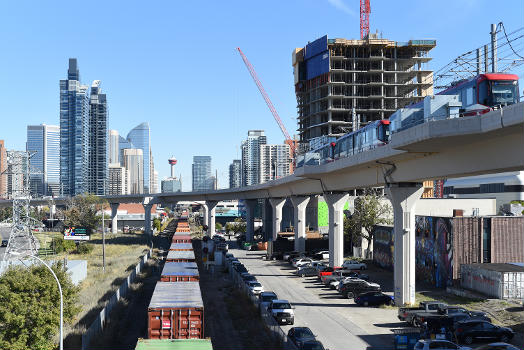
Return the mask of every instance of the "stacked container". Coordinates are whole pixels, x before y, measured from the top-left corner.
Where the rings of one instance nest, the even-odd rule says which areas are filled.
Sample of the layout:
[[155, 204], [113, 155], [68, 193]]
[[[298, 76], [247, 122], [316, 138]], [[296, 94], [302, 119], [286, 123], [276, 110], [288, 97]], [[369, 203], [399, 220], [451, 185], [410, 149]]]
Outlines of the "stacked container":
[[197, 264], [194, 262], [166, 262], [162, 272], [160, 282], [170, 282], [193, 281], [199, 282], [199, 274]]

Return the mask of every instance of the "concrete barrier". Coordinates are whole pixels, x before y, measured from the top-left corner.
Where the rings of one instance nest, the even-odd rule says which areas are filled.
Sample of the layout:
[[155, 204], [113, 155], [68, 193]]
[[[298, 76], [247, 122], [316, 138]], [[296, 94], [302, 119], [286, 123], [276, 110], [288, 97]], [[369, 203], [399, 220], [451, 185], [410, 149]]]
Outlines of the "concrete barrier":
[[89, 344], [93, 338], [103, 331], [106, 321], [109, 317], [112, 310], [119, 300], [126, 295], [130, 285], [134, 282], [137, 274], [141, 272], [147, 260], [151, 258], [152, 251], [150, 249], [147, 254], [141, 257], [139, 262], [131, 273], [115, 292], [108, 302], [106, 306], [102, 309], [97, 317], [82, 336], [82, 350], [88, 349]]

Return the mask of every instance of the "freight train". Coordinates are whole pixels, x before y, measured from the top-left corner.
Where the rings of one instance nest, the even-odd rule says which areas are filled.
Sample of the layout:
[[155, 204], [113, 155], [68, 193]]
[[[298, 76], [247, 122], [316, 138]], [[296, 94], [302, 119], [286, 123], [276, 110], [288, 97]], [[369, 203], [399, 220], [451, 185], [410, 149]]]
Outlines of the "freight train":
[[491, 110], [520, 102], [519, 100], [518, 76], [513, 74], [489, 73], [479, 75], [473, 78], [454, 83], [451, 87], [434, 96], [426, 96], [424, 100], [395, 112], [388, 120], [375, 121], [356, 131], [347, 134], [334, 141], [330, 142], [299, 156], [297, 160], [297, 167], [308, 165], [318, 165], [328, 163], [341, 158], [346, 158], [373, 148], [379, 147], [390, 142], [395, 133], [404, 130], [431, 120], [443, 119], [475, 115], [481, 115]]

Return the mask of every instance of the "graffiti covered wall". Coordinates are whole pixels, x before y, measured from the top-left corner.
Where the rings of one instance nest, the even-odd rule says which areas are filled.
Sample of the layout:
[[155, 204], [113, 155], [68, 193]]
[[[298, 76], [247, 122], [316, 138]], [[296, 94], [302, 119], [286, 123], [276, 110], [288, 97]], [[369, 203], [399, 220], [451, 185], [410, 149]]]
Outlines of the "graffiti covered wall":
[[391, 270], [393, 269], [393, 258], [394, 242], [393, 227], [387, 226], [375, 226], [374, 230], [373, 241], [373, 261], [378, 265], [383, 268]]

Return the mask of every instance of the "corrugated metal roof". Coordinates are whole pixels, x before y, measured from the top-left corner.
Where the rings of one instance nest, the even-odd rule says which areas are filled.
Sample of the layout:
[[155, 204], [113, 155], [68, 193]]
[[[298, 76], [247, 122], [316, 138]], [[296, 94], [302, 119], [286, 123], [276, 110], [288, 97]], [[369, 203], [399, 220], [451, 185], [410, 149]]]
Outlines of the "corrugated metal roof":
[[193, 249], [193, 247], [191, 243], [172, 243], [170, 247], [170, 250], [177, 249]]
[[162, 271], [162, 276], [198, 276], [199, 274], [196, 262], [166, 262]]
[[470, 266], [474, 267], [478, 269], [482, 269], [487, 270], [501, 272], [524, 272], [524, 265], [520, 266], [516, 264], [504, 263], [477, 263], [475, 264], [467, 264]]
[[194, 251], [177, 251], [171, 250], [168, 252], [167, 259], [195, 259]]
[[158, 282], [156, 286], [149, 305], [149, 309], [164, 308], [203, 308], [203, 303], [199, 283], [197, 282]]
[[211, 340], [207, 339], [178, 339], [174, 340], [166, 339], [162, 340], [158, 339], [139, 339], [135, 348], [135, 350], [213, 350]]

